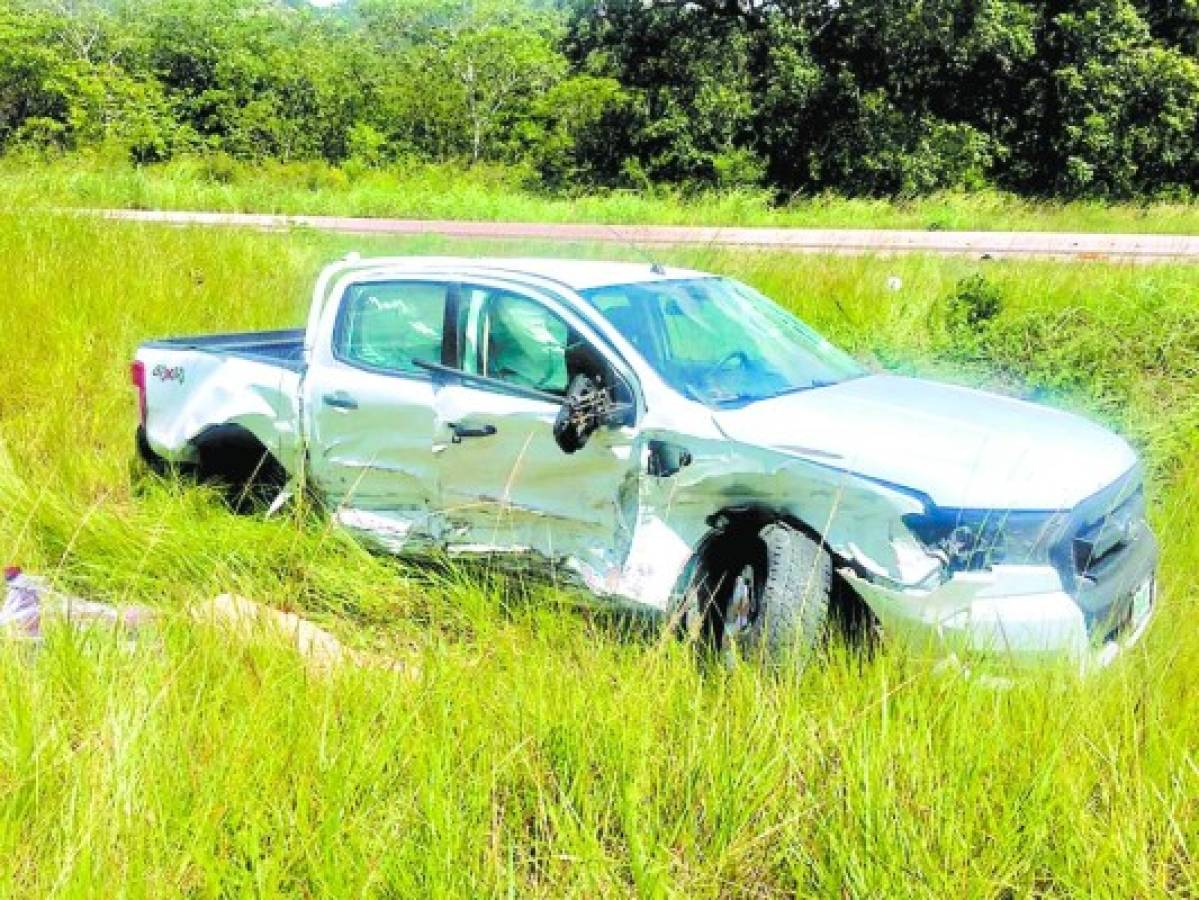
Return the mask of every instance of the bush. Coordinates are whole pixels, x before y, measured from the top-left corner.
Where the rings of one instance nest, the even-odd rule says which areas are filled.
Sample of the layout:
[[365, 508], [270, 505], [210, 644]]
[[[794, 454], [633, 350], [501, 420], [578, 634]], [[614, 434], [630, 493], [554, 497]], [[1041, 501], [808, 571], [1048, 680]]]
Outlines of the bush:
[[67, 125], [55, 119], [46, 117], [32, 117], [23, 121], [12, 136], [11, 142], [15, 148], [40, 153], [65, 150], [71, 145], [71, 134]]
[[217, 152], [201, 156], [198, 161], [198, 173], [202, 179], [218, 184], [227, 185], [237, 182], [241, 165], [229, 153]]
[[953, 294], [946, 299], [944, 309], [945, 338], [947, 343], [947, 353], [952, 356], [969, 359], [986, 355], [985, 345], [993, 325], [1003, 309], [1003, 297], [1000, 289], [983, 274], [977, 273], [959, 281]]

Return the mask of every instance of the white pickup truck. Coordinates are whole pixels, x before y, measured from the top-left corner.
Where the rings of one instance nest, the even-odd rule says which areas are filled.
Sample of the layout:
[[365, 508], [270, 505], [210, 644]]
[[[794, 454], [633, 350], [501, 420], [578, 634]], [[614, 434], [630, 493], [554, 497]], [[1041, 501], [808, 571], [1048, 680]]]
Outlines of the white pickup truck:
[[596, 593], [690, 620], [719, 646], [806, 655], [825, 627], [833, 588], [848, 588], [892, 634], [934, 642], [943, 653], [1010, 654], [1022, 659], [1067, 654], [1087, 664], [1106, 661], [1141, 634], [1153, 608], [1157, 545], [1146, 522], [1141, 467], [1126, 441], [1076, 415], [965, 388], [868, 371], [752, 288], [724, 277], [642, 264], [538, 259], [350, 258], [325, 268], [316, 285], [306, 330], [153, 341], [138, 349], [133, 375], [140, 401], [139, 450], [153, 466], [170, 464], [249, 489], [303, 485], [322, 498], [339, 521], [394, 552], [519, 554]]

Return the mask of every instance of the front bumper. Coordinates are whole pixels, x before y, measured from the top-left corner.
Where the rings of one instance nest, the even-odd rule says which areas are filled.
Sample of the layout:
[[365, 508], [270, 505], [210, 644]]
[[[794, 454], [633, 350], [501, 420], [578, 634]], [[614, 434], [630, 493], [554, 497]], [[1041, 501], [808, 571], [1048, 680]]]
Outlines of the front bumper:
[[1080, 582], [1069, 590], [1059, 570], [1051, 565], [997, 565], [985, 572], [958, 572], [935, 589], [922, 591], [882, 585], [848, 570], [842, 573], [877, 616], [887, 634], [943, 655], [1004, 657], [1018, 663], [1070, 659], [1086, 667], [1104, 666], [1142, 636], [1155, 608], [1155, 583], [1158, 549], [1152, 534], [1146, 527], [1123, 554], [1117, 571], [1107, 572], [1101, 583]]

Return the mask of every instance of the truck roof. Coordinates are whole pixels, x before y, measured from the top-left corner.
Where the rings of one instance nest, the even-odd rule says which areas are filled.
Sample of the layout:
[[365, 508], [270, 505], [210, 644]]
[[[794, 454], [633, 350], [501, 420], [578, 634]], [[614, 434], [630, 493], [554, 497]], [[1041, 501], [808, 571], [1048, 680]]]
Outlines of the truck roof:
[[410, 274], [427, 270], [431, 272], [447, 268], [484, 275], [524, 276], [558, 283], [572, 290], [579, 291], [609, 286], [690, 278], [714, 277], [707, 273], [679, 268], [658, 266], [650, 262], [622, 262], [551, 258], [390, 257], [377, 259], [377, 267], [370, 258], [363, 258], [354, 266], [359, 276], [384, 277], [389, 273]]

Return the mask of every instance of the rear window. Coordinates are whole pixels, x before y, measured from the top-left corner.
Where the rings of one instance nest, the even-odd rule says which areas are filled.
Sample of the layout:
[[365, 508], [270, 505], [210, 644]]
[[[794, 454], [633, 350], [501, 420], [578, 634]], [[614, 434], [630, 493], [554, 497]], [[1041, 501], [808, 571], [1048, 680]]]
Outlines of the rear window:
[[412, 360], [418, 359], [435, 362], [440, 361], [445, 304], [449, 287], [446, 283], [405, 282], [376, 282], [354, 285], [348, 290], [344, 300], [334, 343], [337, 357], [347, 362], [388, 372], [405, 373], [421, 372]]

